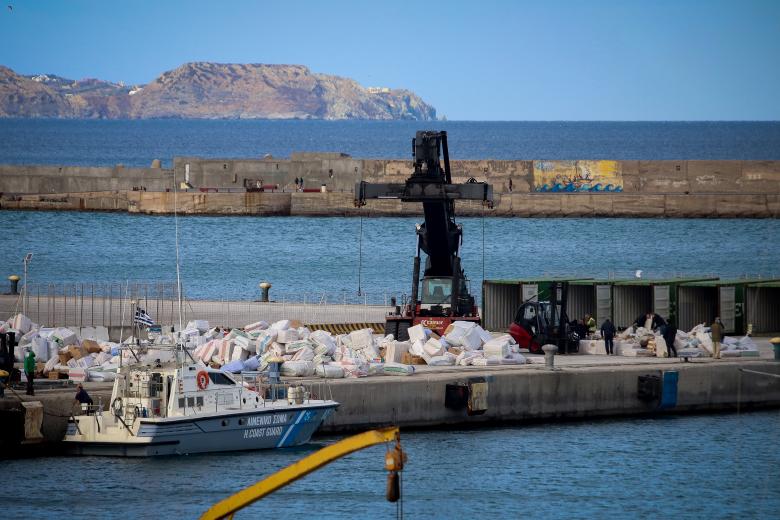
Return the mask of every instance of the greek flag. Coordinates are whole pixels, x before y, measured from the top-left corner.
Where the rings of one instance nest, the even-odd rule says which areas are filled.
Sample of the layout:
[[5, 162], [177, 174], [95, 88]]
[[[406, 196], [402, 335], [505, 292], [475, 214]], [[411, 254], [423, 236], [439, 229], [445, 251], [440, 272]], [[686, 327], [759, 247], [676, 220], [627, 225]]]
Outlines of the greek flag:
[[135, 315], [134, 318], [134, 322], [142, 324], [148, 326], [154, 325], [154, 320], [147, 314], [145, 310], [140, 308], [141, 307], [136, 307]]

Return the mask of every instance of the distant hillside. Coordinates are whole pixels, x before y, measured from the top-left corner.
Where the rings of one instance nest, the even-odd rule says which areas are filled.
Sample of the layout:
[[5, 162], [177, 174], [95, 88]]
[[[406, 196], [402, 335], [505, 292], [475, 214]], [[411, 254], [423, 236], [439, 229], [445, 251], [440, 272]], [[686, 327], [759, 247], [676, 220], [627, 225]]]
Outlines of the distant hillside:
[[198, 62], [186, 64], [164, 73], [149, 84], [130, 87], [123, 84], [91, 79], [76, 81], [49, 74], [23, 76], [4, 66], [0, 66], [0, 117], [30, 117], [130, 119], [162, 118], [235, 119], [325, 119], [436, 120], [436, 111], [413, 92], [401, 89], [367, 88], [348, 78], [313, 73], [306, 67], [298, 65], [224, 64]]

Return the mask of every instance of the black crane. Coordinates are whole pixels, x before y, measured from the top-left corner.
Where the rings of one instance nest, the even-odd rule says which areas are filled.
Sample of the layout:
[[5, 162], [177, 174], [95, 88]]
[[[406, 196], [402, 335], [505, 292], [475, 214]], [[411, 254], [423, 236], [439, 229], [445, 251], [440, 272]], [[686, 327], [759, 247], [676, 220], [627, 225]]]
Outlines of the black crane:
[[[417, 226], [417, 248], [413, 266], [413, 282], [410, 302], [387, 318], [386, 332], [401, 340], [408, 339], [407, 327], [420, 323], [441, 334], [451, 322], [457, 319], [479, 321], [478, 312], [460, 261], [459, 250], [462, 243], [462, 227], [455, 222], [454, 200], [476, 200], [492, 208], [492, 185], [472, 179], [462, 184], [452, 184], [446, 131], [418, 131], [412, 141], [412, 151], [414, 159], [414, 171], [405, 183], [357, 183], [355, 190], [355, 206], [364, 206], [369, 199], [399, 199], [404, 202], [422, 202], [425, 221]], [[421, 249], [427, 255], [420, 285]]]

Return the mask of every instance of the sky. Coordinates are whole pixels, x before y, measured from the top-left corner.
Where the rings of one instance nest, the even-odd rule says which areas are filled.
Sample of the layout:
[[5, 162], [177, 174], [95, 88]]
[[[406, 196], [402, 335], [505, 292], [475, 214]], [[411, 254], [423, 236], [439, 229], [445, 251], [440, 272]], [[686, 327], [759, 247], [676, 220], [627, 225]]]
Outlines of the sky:
[[497, 0], [361, 1], [232, 1], [5, 0], [0, 19], [0, 63], [22, 74], [52, 73], [75, 79], [93, 77], [132, 84], [147, 83], [162, 73], [189, 61], [301, 64], [316, 72], [351, 77], [363, 85], [411, 89], [450, 120], [780, 120], [780, 0], [679, 0], [501, 1]]

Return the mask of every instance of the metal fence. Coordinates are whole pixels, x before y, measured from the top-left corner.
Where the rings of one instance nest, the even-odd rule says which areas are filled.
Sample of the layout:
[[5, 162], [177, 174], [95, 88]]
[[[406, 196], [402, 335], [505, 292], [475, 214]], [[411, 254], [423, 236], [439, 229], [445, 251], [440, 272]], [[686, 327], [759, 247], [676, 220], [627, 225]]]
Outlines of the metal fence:
[[[145, 310], [157, 324], [179, 326], [180, 321], [178, 290], [175, 283], [161, 282], [153, 283], [126, 282], [122, 283], [82, 283], [62, 284], [46, 283], [28, 284], [26, 292], [22, 286], [19, 295], [3, 294], [0, 298], [0, 320], [17, 313], [24, 313], [34, 322], [44, 326], [92, 327], [97, 326], [113, 327], [130, 326], [136, 305]], [[261, 320], [272, 322], [281, 319], [293, 319], [308, 323], [336, 323], [383, 322], [390, 305], [392, 296], [388, 294], [352, 294], [345, 292], [337, 294], [319, 293], [278, 294], [272, 302], [219, 299], [189, 299], [183, 290], [181, 314], [181, 323], [185, 325], [190, 319], [205, 319], [213, 326], [238, 327]]]

